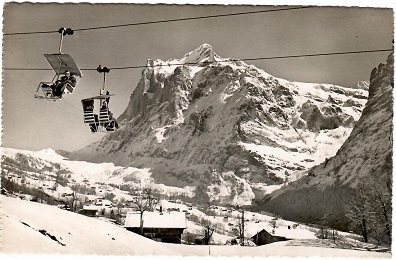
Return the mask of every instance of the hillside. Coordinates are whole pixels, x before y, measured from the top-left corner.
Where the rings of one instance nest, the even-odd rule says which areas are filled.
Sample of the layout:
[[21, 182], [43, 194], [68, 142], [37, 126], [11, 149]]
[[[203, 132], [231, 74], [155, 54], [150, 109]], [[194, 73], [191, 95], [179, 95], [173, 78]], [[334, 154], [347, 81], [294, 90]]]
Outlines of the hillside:
[[142, 77], [130, 98], [130, 103], [118, 120], [121, 126], [119, 130], [105, 136], [102, 140], [73, 153], [62, 153], [70, 159], [97, 162], [109, 162], [125, 167], [148, 168], [156, 182], [171, 186], [183, 187], [187, 186], [194, 187], [196, 199], [204, 202], [210, 200], [225, 204], [251, 204], [253, 200], [271, 192], [287, 182], [300, 178], [302, 172], [334, 155], [350, 133], [355, 123], [359, 119], [367, 98], [367, 91], [364, 83], [349, 88], [328, 84], [304, 83], [292, 82], [274, 77], [264, 71], [242, 61], [229, 58], [220, 58], [209, 44], [205, 44], [178, 59], [172, 59], [167, 61], [149, 60], [146, 67], [142, 72]]
[[289, 256], [354, 257], [391, 258], [390, 253], [370, 252], [362, 248], [355, 250], [352, 246], [347, 249], [331, 248], [331, 243], [320, 243], [315, 240], [298, 240], [281, 242], [258, 247], [220, 246], [209, 246], [165, 244], [153, 241], [130, 232], [119, 226], [103, 220], [84, 216], [60, 209], [56, 207], [3, 196], [1, 198], [2, 210], [0, 214], [2, 222], [2, 253], [11, 255], [2, 255], [2, 259], [27, 256], [23, 254], [33, 254], [43, 256], [42, 254], [71, 255], [82, 255], [86, 258], [90, 255], [111, 256], [159, 256], [205, 256], [209, 255], [216, 256], [239, 256], [243, 257], [266, 256]]
[[351, 197], [356, 191], [358, 186], [364, 186], [367, 194], [372, 190], [380, 194], [388, 192], [385, 183], [392, 183], [392, 164], [393, 146], [392, 141], [393, 121], [393, 52], [385, 64], [381, 64], [372, 71], [370, 79], [369, 96], [368, 101], [359, 120], [348, 138], [335, 155], [319, 165], [314, 167], [308, 171], [306, 176], [279, 189], [266, 198], [264, 208], [289, 219], [311, 222], [321, 220], [327, 213], [331, 219], [339, 221], [339, 225], [345, 227], [345, 206], [351, 201]]

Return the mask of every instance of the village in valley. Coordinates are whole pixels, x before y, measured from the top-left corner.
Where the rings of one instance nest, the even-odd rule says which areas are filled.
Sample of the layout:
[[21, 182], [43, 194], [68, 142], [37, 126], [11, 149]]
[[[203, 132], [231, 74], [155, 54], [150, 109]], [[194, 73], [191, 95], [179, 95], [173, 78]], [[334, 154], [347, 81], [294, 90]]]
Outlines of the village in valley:
[[37, 175], [33, 173], [9, 172], [10, 161], [6, 159], [2, 172], [2, 195], [19, 201], [26, 201], [33, 204], [42, 203], [48, 204], [59, 210], [91, 218], [114, 225], [133, 233], [161, 243], [193, 245], [203, 245], [255, 247], [283, 241], [292, 241], [297, 245], [307, 245], [320, 247], [352, 249], [362, 251], [387, 251], [387, 247], [380, 247], [370, 244], [362, 243], [358, 234], [337, 231], [324, 225], [316, 225], [289, 221], [268, 212], [256, 212], [248, 206], [221, 206], [210, 203], [193, 204], [187, 193], [180, 190], [174, 191], [165, 186], [157, 186], [148, 180], [144, 182], [134, 181], [132, 185], [119, 185], [100, 183], [91, 183], [85, 177], [80, 185], [74, 182], [69, 186], [63, 182], [67, 172], [60, 174]]
[[[111, 222], [137, 234], [141, 234], [141, 213], [143, 217], [143, 236], [150, 238], [158, 242], [192, 244], [242, 245], [249, 246], [260, 245], [295, 238], [303, 238], [316, 239], [317, 228], [311, 227], [282, 219], [269, 213], [257, 213], [251, 212], [241, 207], [231, 206], [227, 207], [212, 205], [201, 206], [182, 201], [180, 197], [189, 200], [186, 194], [180, 193], [173, 195], [169, 192], [162, 192], [151, 183], [145, 185], [134, 181], [134, 187], [127, 185], [109, 185], [102, 183], [91, 183], [85, 178], [82, 185], [77, 185], [72, 188], [59, 184], [60, 177], [48, 175], [46, 179], [25, 175], [21, 177], [14, 173], [5, 174], [6, 179], [2, 184], [2, 194], [28, 201], [48, 203], [49, 197], [52, 204], [60, 209]], [[14, 187], [8, 191], [9, 183], [14, 183]], [[14, 190], [17, 185], [21, 191]], [[41, 196], [45, 191], [46, 197]], [[30, 192], [37, 189], [38, 192]]]

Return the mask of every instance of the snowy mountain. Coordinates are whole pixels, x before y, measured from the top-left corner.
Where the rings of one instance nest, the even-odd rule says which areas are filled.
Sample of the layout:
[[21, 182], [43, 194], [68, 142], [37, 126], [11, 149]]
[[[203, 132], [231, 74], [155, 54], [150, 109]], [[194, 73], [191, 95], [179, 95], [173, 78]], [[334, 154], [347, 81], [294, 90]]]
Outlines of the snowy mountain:
[[106, 136], [102, 140], [73, 153], [62, 153], [70, 159], [97, 162], [110, 162], [125, 167], [148, 168], [155, 181], [169, 186], [186, 187], [194, 187], [196, 199], [203, 201], [213, 200], [225, 204], [249, 204], [254, 200], [280, 187], [286, 182], [300, 178], [305, 170], [321, 163], [335, 154], [349, 135], [364, 108], [368, 94], [364, 87], [349, 88], [328, 84], [292, 82], [271, 76], [263, 70], [239, 60], [219, 57], [209, 44], [205, 44], [178, 59], [172, 59], [167, 61], [149, 60], [146, 67], [142, 72], [142, 78], [131, 95], [128, 107], [118, 119], [121, 126], [119, 130]]
[[372, 71], [370, 79], [369, 98], [361, 117], [345, 142], [335, 155], [319, 165], [309, 170], [306, 176], [285, 186], [271, 194], [264, 205], [266, 209], [289, 219], [297, 219], [301, 221], [312, 221], [321, 219], [324, 215], [330, 213], [332, 218], [343, 219], [345, 207], [351, 199], [351, 193], [359, 184], [379, 192], [383, 192], [384, 186], [392, 176], [392, 147], [393, 93], [393, 66], [394, 62], [393, 52], [388, 58], [386, 64], [381, 64]]

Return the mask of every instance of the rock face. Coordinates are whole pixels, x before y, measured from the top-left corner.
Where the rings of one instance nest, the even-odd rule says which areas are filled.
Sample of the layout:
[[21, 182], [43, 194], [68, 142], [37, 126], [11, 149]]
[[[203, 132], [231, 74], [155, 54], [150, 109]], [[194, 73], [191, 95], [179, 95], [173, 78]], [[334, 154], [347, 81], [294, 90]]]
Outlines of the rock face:
[[342, 217], [344, 206], [348, 203], [350, 191], [363, 181], [370, 180], [374, 183], [365, 184], [375, 186], [378, 178], [392, 176], [392, 154], [393, 86], [393, 52], [388, 58], [386, 64], [381, 64], [372, 71], [370, 79], [369, 96], [368, 101], [359, 120], [348, 138], [334, 157], [327, 159], [321, 164], [309, 170], [307, 175], [300, 179], [281, 188], [273, 193], [265, 200], [264, 207], [278, 214], [302, 221], [312, 221], [320, 219], [329, 212], [335, 217]]
[[112, 162], [118, 165], [151, 169], [152, 175], [157, 182], [180, 187], [195, 186], [197, 199], [208, 200], [215, 200], [221, 203], [250, 203], [256, 197], [277, 188], [286, 181], [295, 179], [300, 177], [299, 173], [321, 162], [327, 157], [333, 156], [347, 137], [360, 116], [367, 99], [367, 91], [360, 88], [346, 88], [337, 85], [293, 82], [273, 77], [262, 70], [238, 60], [222, 58], [215, 53], [210, 45], [204, 44], [195, 50], [186, 54], [183, 58], [165, 61], [157, 60], [149, 60], [146, 67], [142, 72], [142, 77], [130, 98], [130, 103], [122, 115], [118, 118], [121, 128], [117, 131], [106, 136], [102, 140], [76, 152], [64, 154], [72, 159], [85, 160], [95, 162]]

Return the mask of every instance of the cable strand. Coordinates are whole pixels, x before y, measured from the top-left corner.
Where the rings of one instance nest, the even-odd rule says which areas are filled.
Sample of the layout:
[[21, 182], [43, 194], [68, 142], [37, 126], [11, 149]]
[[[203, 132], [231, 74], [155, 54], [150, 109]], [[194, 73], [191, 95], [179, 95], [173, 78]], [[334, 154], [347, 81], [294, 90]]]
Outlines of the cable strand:
[[[295, 10], [301, 9], [312, 8], [312, 6], [300, 6], [298, 7], [294, 7], [279, 9], [261, 10], [259, 11], [243, 12], [224, 14], [204, 16], [192, 17], [173, 19], [162, 20], [154, 21], [142, 22], [125, 24], [113, 25], [93, 27], [74, 29], [74, 31], [83, 31], [103, 29], [116, 28], [120, 27], [135, 26], [154, 24], [183, 21], [203, 19], [218, 18], [223, 17], [243, 15], [252, 14], [264, 13], [284, 11]], [[39, 34], [54, 33], [54, 32], [58, 33], [58, 31], [37, 31], [35, 32], [27, 32], [5, 33], [2, 35], [7, 36], [20, 35]]]
[[[373, 53], [380, 52], [393, 51], [393, 49], [378, 49], [374, 50], [351, 51], [341, 52], [321, 53], [311, 54], [293, 55], [277, 56], [267, 57], [253, 58], [235, 59], [231, 59], [223, 61], [215, 61], [211, 63], [217, 63], [239, 61], [248, 61], [263, 60], [284, 59], [291, 58], [314, 57], [322, 56], [341, 55], [355, 54], [368, 53]], [[52, 71], [52, 69], [46, 68], [3, 68], [4, 70], [11, 71]], [[135, 66], [113, 67], [109, 67], [109, 69], [114, 70], [133, 69], [137, 69], [146, 68], [146, 65], [137, 65]], [[170, 63], [165, 65], [174, 66], [196, 66], [198, 63]], [[96, 68], [83, 68], [79, 70], [90, 71], [96, 71]], [[160, 65], [149, 66], [151, 67], [156, 67], [165, 66], [162, 64]]]

